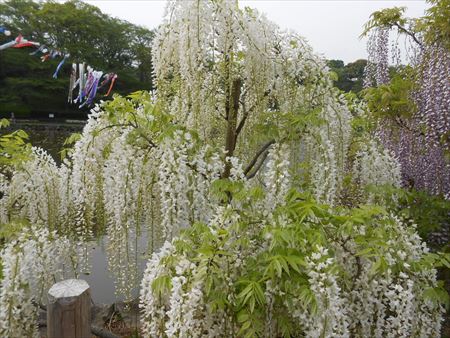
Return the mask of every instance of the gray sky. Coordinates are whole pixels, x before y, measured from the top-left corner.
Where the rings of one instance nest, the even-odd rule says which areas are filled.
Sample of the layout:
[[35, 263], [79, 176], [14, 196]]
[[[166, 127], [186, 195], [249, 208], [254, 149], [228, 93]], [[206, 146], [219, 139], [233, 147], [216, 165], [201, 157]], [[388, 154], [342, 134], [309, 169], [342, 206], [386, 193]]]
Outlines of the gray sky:
[[[339, 0], [308, 0], [241, 0], [241, 5], [255, 8], [266, 13], [269, 18], [283, 28], [295, 30], [307, 39], [315, 50], [329, 59], [339, 59], [350, 62], [360, 58], [366, 58], [365, 41], [358, 38], [362, 31], [363, 24], [368, 20], [371, 13], [379, 9], [397, 6], [404, 6], [408, 8], [406, 15], [412, 17], [422, 16], [428, 7], [425, 1], [417, 0], [404, 1], [368, 0], [364, 1], [356, 0], [343, 1]], [[161, 23], [165, 5], [165, 0], [84, 0], [98, 7], [104, 12], [116, 17], [153, 29]]]

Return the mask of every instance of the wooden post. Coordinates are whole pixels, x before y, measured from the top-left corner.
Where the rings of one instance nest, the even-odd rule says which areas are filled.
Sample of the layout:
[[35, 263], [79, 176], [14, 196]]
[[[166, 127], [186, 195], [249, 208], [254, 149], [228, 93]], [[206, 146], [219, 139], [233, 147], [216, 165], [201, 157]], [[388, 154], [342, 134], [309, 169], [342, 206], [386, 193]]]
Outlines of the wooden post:
[[48, 338], [91, 338], [91, 301], [89, 285], [85, 280], [69, 279], [55, 284], [51, 287], [48, 293], [47, 320], [47, 334]]

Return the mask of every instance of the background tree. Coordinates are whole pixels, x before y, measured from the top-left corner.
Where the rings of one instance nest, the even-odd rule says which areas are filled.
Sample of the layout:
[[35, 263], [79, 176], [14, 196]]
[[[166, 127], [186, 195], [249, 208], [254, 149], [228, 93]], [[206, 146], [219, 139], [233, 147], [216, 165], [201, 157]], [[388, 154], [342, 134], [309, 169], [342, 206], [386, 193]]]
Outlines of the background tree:
[[133, 66], [136, 66], [138, 71], [140, 81], [143, 82], [152, 83], [153, 75], [153, 69], [151, 60], [152, 58], [152, 50], [151, 46], [154, 38], [154, 32], [152, 31], [149, 32], [147, 29], [142, 27], [131, 25], [131, 31], [128, 35], [132, 37], [131, 46], [132, 52], [134, 56]]
[[327, 63], [330, 68], [337, 76], [337, 80], [333, 80], [336, 87], [346, 92], [358, 93], [363, 89], [364, 70], [368, 61], [361, 59], [345, 65], [342, 60], [328, 60]]
[[[20, 33], [28, 39], [40, 42], [48, 47], [71, 55], [70, 61], [77, 62], [84, 62], [102, 71], [119, 73], [116, 89], [120, 93], [126, 93], [141, 89], [152, 89], [151, 49], [153, 33], [149, 30], [103, 14], [98, 8], [81, 1], [55, 2], [37, 2], [22, 0], [12, 0], [0, 3], [0, 20], [11, 30], [14, 37]], [[65, 64], [59, 79], [53, 80], [51, 76], [60, 59], [51, 60], [41, 65], [38, 57], [28, 55], [28, 51], [9, 48], [0, 54], [0, 80], [3, 84], [0, 91], [1, 113], [8, 115], [12, 111], [17, 114], [30, 112], [46, 114], [50, 112], [80, 112], [66, 104], [70, 63]], [[6, 42], [9, 38], [1, 37], [0, 42]]]

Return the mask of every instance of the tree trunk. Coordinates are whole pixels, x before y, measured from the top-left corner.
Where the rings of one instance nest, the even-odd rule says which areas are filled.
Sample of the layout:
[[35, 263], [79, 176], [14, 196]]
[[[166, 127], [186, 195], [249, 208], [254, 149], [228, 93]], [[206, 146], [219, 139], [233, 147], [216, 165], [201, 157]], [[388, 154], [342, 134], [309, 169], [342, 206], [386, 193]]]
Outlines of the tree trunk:
[[[236, 145], [237, 131], [236, 133], [237, 126], [239, 106], [239, 101], [241, 93], [241, 79], [236, 79], [233, 81], [229, 100], [229, 112], [227, 112], [227, 129], [225, 149], [226, 151], [226, 156], [229, 157], [233, 156]], [[231, 163], [227, 161], [225, 164], [225, 168], [223, 178], [228, 178], [230, 174], [231, 167]]]

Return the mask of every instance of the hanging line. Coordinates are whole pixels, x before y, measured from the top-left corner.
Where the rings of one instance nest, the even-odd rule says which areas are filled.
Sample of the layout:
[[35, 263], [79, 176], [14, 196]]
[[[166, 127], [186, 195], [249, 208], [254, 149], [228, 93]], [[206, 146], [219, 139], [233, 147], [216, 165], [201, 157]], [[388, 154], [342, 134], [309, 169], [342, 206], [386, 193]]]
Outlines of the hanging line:
[[114, 73], [107, 73], [106, 75], [105, 73], [105, 78], [101, 83], [98, 88], [99, 91], [101, 89], [111, 81], [114, 75]]
[[99, 72], [94, 73], [94, 81], [88, 100], [86, 101], [88, 106], [91, 106], [95, 97], [97, 92], [98, 84], [103, 74], [103, 72], [101, 71], [97, 71]]
[[95, 80], [94, 73], [95, 72], [92, 68], [91, 70], [88, 74], [88, 76], [85, 87], [83, 93], [83, 98], [85, 101], [83, 105], [79, 107], [81, 107], [86, 103], [88, 99], [94, 84]]
[[45, 45], [41, 45], [37, 50], [29, 54], [30, 55], [35, 55], [40, 52], [45, 54], [46, 52], [47, 54], [48, 50], [46, 46]]
[[74, 101], [74, 103], [80, 102], [81, 104], [83, 97], [83, 93], [85, 85], [85, 73], [84, 71], [85, 67], [85, 63], [81, 63], [78, 65], [79, 69], [79, 77], [75, 84], [75, 88], [78, 84], [79, 88], [79, 92], [77, 97]]
[[11, 35], [11, 31], [7, 30], [5, 27], [1, 27], [0, 25], [0, 34], [5, 34], [3, 35], [9, 36]]
[[75, 90], [78, 85], [79, 85], [80, 81], [79, 77], [78, 79], [76, 79], [73, 86], [73, 90]]
[[61, 56], [63, 55], [60, 51], [51, 49], [53, 50], [48, 50], [48, 53], [42, 56], [41, 57], [41, 61], [44, 62], [48, 60], [49, 59], [54, 59], [59, 56]]
[[73, 90], [75, 89], [76, 85], [77, 63], [72, 63], [71, 74], [70, 72], [69, 90], [68, 99], [68, 103], [72, 103], [73, 101]]
[[16, 48], [31, 47], [29, 46], [35, 47], [39, 47], [40, 45], [40, 43], [27, 40], [28, 39], [24, 39], [22, 35], [20, 33], [19, 36], [15, 39], [16, 43], [11, 47]]
[[81, 64], [79, 64], [79, 96], [80, 104], [83, 98], [83, 93], [86, 83], [86, 75], [84, 70], [86, 66], [84, 62]]
[[50, 53], [48, 53], [42, 56], [41, 57], [41, 62], [44, 62], [48, 60], [50, 56]]
[[107, 74], [106, 75], [104, 80], [103, 80], [98, 88], [98, 90], [102, 89], [104, 87], [110, 82], [111, 82], [109, 88], [107, 92], [104, 96], [109, 96], [110, 93], [118, 76], [114, 73], [109, 73]]
[[18, 48], [30, 46], [38, 47], [40, 44], [36, 42], [29, 41], [23, 38], [22, 35], [19, 35], [13, 40], [2, 45], [0, 45], [0, 50], [3, 50], [12, 47]]
[[88, 71], [84, 89], [82, 93], [82, 97], [81, 100], [86, 99], [88, 97], [94, 81], [94, 77], [93, 74], [94, 70], [90, 67], [88, 65]]
[[81, 103], [86, 99], [87, 93], [88, 92], [92, 82], [92, 67], [88, 66], [86, 68], [86, 74], [85, 72], [81, 78], [80, 76], [80, 81], [83, 81], [82, 85], [80, 88], [81, 91], [77, 99], [78, 102]]
[[[88, 74], [84, 73], [85, 63], [79, 64], [79, 78], [76, 80], [77, 69], [77, 65], [73, 62], [71, 71], [69, 87], [68, 102], [82, 103], [80, 107], [80, 108], [86, 104], [91, 105], [99, 89], [110, 83], [109, 89], [104, 96], [109, 96], [118, 76], [114, 73], [108, 73], [103, 81], [99, 84], [103, 74], [101, 71], [94, 71], [91, 67], [87, 67]], [[59, 56], [63, 56], [63, 59], [59, 63], [53, 75], [53, 78], [57, 79], [59, 71], [70, 56], [70, 54], [64, 54], [57, 50], [49, 50], [46, 46], [36, 42], [25, 39], [20, 33], [15, 39], [0, 46], [0, 51], [9, 48], [37, 47], [37, 50], [28, 54], [35, 55], [40, 52], [44, 54], [40, 57], [42, 62], [46, 62], [49, 58], [53, 59]], [[4, 27], [0, 26], [0, 33], [8, 36], [12, 33]], [[77, 86], [79, 86], [79, 96], [73, 101], [73, 91]]]
[[18, 43], [14, 40], [12, 41], [11, 41], [2, 45], [0, 45], [0, 50], [4, 50], [8, 48], [12, 47]]
[[84, 103], [79, 106], [79, 108], [81, 108], [86, 105], [90, 106], [92, 104], [97, 92], [98, 83], [103, 74], [103, 72], [101, 71], [93, 71], [92, 73], [91, 71], [92, 79], [92, 84], [90, 89], [88, 92], [88, 97]]
[[56, 79], [57, 79], [58, 73], [60, 70], [62, 66], [65, 62], [70, 56], [70, 54], [65, 54], [67, 55], [64, 55], [63, 59], [58, 65], [53, 75], [53, 78]]
[[48, 56], [52, 59], [56, 59], [55, 58], [63, 55], [60, 51], [56, 50], [51, 50], [49, 54], [51, 54]]
[[28, 41], [24, 42], [18, 43], [12, 46], [12, 48], [16, 48], [31, 47], [39, 47], [40, 44], [36, 42], [31, 41]]
[[105, 96], [109, 96], [109, 94], [110, 94], [115, 82], [118, 77], [117, 74], [114, 74], [112, 78], [110, 86], [107, 92], [104, 96], [107, 97]]

